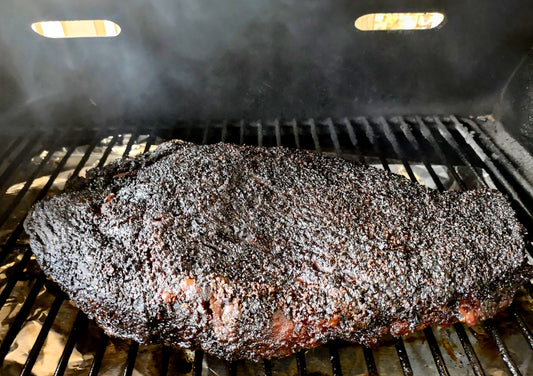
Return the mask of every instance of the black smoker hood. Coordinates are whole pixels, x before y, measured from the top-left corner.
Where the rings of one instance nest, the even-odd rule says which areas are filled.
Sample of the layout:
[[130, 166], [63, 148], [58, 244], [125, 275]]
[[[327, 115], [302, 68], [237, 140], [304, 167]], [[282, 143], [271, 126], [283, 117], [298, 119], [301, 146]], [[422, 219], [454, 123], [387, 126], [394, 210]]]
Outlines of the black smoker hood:
[[[335, 2], [282, 0], [278, 1], [256, 0], [209, 1], [198, 0], [104, 1], [18, 0], [0, 4], [0, 121], [3, 128], [17, 130], [35, 124], [50, 127], [78, 126], [97, 127], [112, 122], [133, 120], [153, 123], [178, 119], [254, 119], [339, 117], [357, 115], [429, 114], [492, 115], [503, 123], [507, 132], [529, 151], [533, 151], [532, 93], [530, 83], [532, 79], [533, 9], [530, 2], [522, 0], [499, 1], [354, 1], [340, 0]], [[446, 16], [443, 24], [431, 30], [362, 32], [353, 27], [355, 19], [368, 12], [440, 12]], [[48, 39], [33, 32], [29, 26], [38, 20], [109, 19], [120, 25], [122, 32], [116, 38]]]

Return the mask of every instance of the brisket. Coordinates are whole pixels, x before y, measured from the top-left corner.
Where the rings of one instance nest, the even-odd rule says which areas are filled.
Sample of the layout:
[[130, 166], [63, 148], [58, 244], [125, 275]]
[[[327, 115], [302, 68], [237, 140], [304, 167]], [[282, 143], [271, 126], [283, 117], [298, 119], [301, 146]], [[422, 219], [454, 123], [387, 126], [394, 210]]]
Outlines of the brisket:
[[58, 283], [80, 309], [97, 322], [109, 335], [133, 339], [142, 343], [156, 342], [196, 349], [227, 359], [280, 357], [336, 338], [371, 345], [387, 334], [404, 335], [433, 324], [450, 325], [459, 321], [472, 325], [495, 314], [510, 304], [516, 291], [533, 275], [526, 257], [524, 231], [505, 196], [494, 190], [440, 193], [390, 173], [337, 158], [304, 151], [219, 144], [203, 146], [174, 140], [136, 158], [123, 158], [69, 182], [65, 192], [35, 205], [25, 223], [35, 257], [45, 273]]

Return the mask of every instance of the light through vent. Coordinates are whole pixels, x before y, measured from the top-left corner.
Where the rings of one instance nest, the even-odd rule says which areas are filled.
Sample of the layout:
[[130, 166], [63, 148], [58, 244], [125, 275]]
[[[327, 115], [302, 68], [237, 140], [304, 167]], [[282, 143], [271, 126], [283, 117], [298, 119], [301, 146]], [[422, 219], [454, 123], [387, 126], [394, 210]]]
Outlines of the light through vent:
[[120, 26], [113, 22], [108, 20], [73, 20], [71, 21], [46, 21], [36, 22], [31, 25], [32, 30], [38, 34], [48, 38], [76, 38], [99, 37], [114, 37], [120, 34], [121, 30]]
[[436, 12], [420, 12], [418, 13], [377, 13], [367, 14], [360, 17], [355, 21], [355, 26], [358, 30], [365, 31], [394, 30], [422, 30], [433, 29], [442, 23], [444, 19], [444, 14]]

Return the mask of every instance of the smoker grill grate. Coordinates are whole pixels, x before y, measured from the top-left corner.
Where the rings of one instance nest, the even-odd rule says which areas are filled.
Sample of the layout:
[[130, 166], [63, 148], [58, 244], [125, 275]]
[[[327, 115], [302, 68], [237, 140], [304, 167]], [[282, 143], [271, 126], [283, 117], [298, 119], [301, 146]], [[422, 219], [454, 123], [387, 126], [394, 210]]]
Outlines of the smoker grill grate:
[[[0, 322], [8, 323], [0, 333], [0, 360], [7, 374], [31, 375], [61, 308], [69, 299], [38, 271], [30, 274], [32, 259], [23, 230], [22, 221], [31, 204], [59, 190], [58, 177], [68, 170], [74, 175], [80, 174], [84, 168], [96, 165], [103, 166], [121, 146], [122, 155], [130, 155], [134, 146], [143, 145], [142, 153], [166, 139], [179, 138], [199, 143], [228, 142], [313, 149], [317, 152], [331, 153], [366, 164], [378, 164], [388, 172], [398, 165], [411, 180], [418, 180], [414, 166], [421, 166], [427, 171], [428, 179], [438, 190], [455, 189], [463, 190], [483, 186], [496, 187], [510, 196], [521, 221], [532, 231], [533, 217], [531, 212], [533, 187], [520, 174], [517, 168], [490, 140], [482, 131], [481, 119], [459, 119], [454, 116], [413, 117], [308, 120], [303, 122], [291, 121], [254, 122], [232, 121], [210, 122], [203, 124], [181, 123], [149, 128], [135, 125], [102, 130], [89, 134], [83, 131], [61, 134], [40, 131], [8, 140], [0, 158], [0, 238], [3, 243], [0, 258], [5, 277], [0, 274]], [[465, 374], [483, 375], [501, 373], [503, 367], [514, 376], [527, 372], [528, 362], [533, 356], [533, 334], [529, 328], [533, 325], [533, 313], [526, 304], [533, 296], [533, 285], [527, 284], [522, 303], [517, 301], [499, 320], [488, 320], [475, 331], [458, 324], [447, 330], [427, 328], [423, 331], [375, 349], [336, 341], [327, 345], [326, 357], [330, 363], [328, 373], [333, 375], [354, 374], [359, 370], [377, 376], [385, 366], [407, 375], [433, 372], [438, 375]], [[91, 338], [93, 343], [91, 363], [86, 372], [92, 376], [99, 374], [111, 340], [92, 324], [82, 312], [77, 312], [56, 364], [54, 376], [69, 373], [69, 360], [81, 338]], [[301, 376], [325, 372], [314, 370], [315, 349], [284, 360], [264, 360], [261, 368], [251, 368], [267, 376], [297, 373]], [[23, 363], [14, 364], [6, 358], [24, 326], [39, 308], [46, 316]], [[190, 369], [178, 369], [179, 373], [191, 373], [196, 376], [217, 371], [204, 367], [213, 359], [196, 350]], [[120, 373], [127, 376], [133, 374], [140, 348], [136, 342], [129, 343]], [[161, 376], [176, 370], [172, 349], [162, 347], [157, 364]], [[32, 287], [23, 295], [20, 309], [13, 313], [6, 308], [22, 280]], [[226, 363], [225, 373], [230, 376], [249, 372], [243, 362]], [[39, 294], [44, 288], [54, 295], [47, 306], [35, 307]], [[80, 145], [87, 145], [74, 166], [70, 164]], [[483, 355], [484, 347], [495, 349], [494, 357]], [[429, 350], [426, 355], [415, 352], [414, 347]], [[449, 182], [442, 182], [442, 170], [448, 174]], [[385, 364], [393, 358], [397, 364], [392, 368]], [[455, 349], [450, 344], [450, 336], [456, 336]], [[511, 326], [520, 336], [511, 337]], [[356, 364], [355, 369], [347, 370], [346, 364]], [[13, 193], [10, 188], [17, 184], [20, 188]]]

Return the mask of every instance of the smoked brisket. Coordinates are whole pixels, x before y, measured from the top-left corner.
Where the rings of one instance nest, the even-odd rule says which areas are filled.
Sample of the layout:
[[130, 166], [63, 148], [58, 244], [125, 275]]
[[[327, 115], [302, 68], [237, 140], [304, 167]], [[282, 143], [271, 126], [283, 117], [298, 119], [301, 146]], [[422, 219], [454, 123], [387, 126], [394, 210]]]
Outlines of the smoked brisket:
[[280, 357], [336, 338], [371, 345], [387, 334], [404, 335], [433, 324], [450, 325], [459, 321], [473, 324], [490, 317], [510, 304], [516, 291], [533, 275], [526, 258], [524, 231], [505, 196], [494, 190], [440, 193], [396, 175], [338, 158], [305, 151], [220, 144], [202, 146], [173, 140], [142, 156], [118, 160], [69, 182], [65, 192], [35, 205], [25, 223], [35, 257], [46, 274], [58, 283], [80, 309], [97, 322], [109, 335], [137, 340], [142, 343], [156, 342], [196, 349], [227, 359]]

